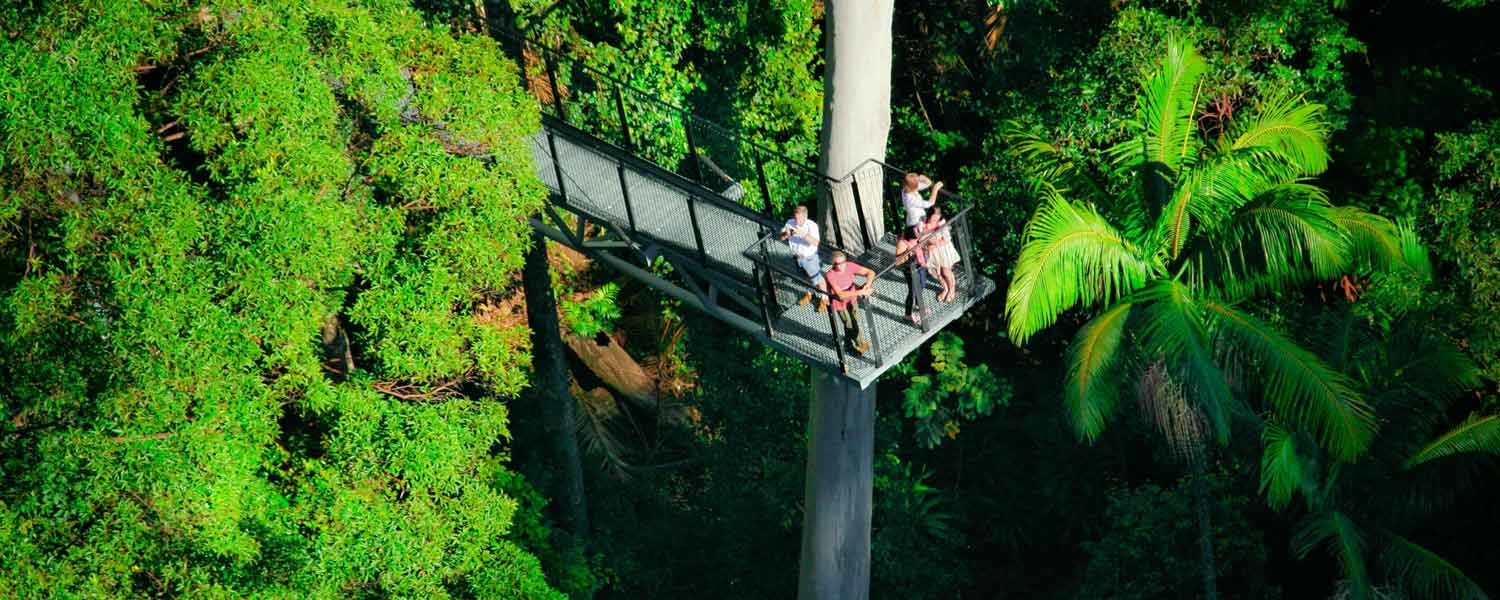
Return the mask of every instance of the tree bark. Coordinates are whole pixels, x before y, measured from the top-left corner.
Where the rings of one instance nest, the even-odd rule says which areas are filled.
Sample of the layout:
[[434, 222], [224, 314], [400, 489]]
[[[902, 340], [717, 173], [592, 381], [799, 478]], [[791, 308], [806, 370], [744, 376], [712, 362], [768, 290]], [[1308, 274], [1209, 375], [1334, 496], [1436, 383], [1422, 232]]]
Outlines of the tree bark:
[[589, 527], [582, 469], [577, 440], [576, 401], [570, 393], [565, 350], [560, 334], [556, 303], [552, 290], [546, 250], [546, 239], [538, 232], [532, 231], [532, 246], [524, 256], [523, 281], [527, 314], [532, 343], [535, 396], [540, 400], [543, 427], [552, 443], [553, 462], [562, 474], [560, 489], [553, 494], [562, 501], [562, 522], [580, 543], [587, 538]]
[[808, 460], [807, 464], [798, 598], [802, 600], [865, 600], [869, 594], [875, 386], [861, 390], [852, 380], [815, 370], [812, 375], [813, 396], [810, 407]]
[[1216, 581], [1216, 562], [1214, 548], [1214, 538], [1211, 524], [1210, 505], [1210, 495], [1207, 483], [1206, 463], [1209, 450], [1206, 448], [1192, 459], [1194, 505], [1199, 531], [1200, 561], [1200, 569], [1203, 582], [1205, 600], [1217, 600]]
[[[830, 0], [826, 2], [825, 29], [825, 62], [823, 124], [820, 137], [820, 171], [831, 178], [842, 178], [868, 158], [884, 159], [890, 124], [890, 100], [892, 61], [892, 31], [894, 4], [892, 0]], [[848, 185], [834, 185], [831, 193], [824, 196], [821, 213], [825, 240], [836, 241], [835, 230], [840, 231], [844, 246], [858, 254], [863, 251], [859, 215]], [[883, 232], [882, 206], [884, 186], [880, 169], [874, 169], [860, 180], [861, 203], [872, 241], [878, 241]], [[834, 206], [839, 220], [833, 221]]]
[[564, 342], [588, 369], [615, 392], [642, 408], [655, 412], [659, 412], [659, 405], [656, 382], [625, 349], [607, 336], [605, 344], [599, 344], [596, 340], [566, 333], [562, 335]]
[[[811, 383], [813, 392], [809, 412], [809, 437], [798, 595], [801, 600], [867, 600], [869, 593], [875, 387], [863, 388], [843, 377], [814, 370]], [[831, 178], [841, 178], [867, 158], [884, 159], [890, 122], [890, 94], [893, 0], [828, 0], [825, 4], [825, 64], [823, 126], [820, 137], [820, 171]], [[857, 254], [864, 249], [860, 216], [848, 187], [834, 187], [824, 197], [822, 212], [826, 240], [842, 239], [842, 244]], [[881, 236], [883, 184], [877, 176], [873, 187], [861, 182], [861, 207], [873, 241]], [[836, 206], [839, 220], [831, 219]]]

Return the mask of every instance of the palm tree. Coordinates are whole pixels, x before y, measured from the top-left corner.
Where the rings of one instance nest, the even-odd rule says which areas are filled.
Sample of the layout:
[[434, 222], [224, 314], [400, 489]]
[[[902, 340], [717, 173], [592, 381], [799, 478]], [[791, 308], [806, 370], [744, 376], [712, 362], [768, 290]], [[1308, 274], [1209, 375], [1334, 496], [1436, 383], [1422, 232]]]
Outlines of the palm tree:
[[[1347, 462], [1365, 451], [1376, 431], [1375, 415], [1348, 378], [1268, 324], [1236, 306], [1253, 297], [1375, 268], [1401, 267], [1427, 274], [1426, 255], [1412, 235], [1385, 219], [1354, 208], [1332, 206], [1323, 191], [1305, 181], [1328, 167], [1324, 107], [1281, 93], [1269, 94], [1252, 117], [1235, 119], [1208, 137], [1194, 119], [1206, 63], [1190, 44], [1170, 39], [1161, 66], [1142, 81], [1131, 138], [1107, 150], [1105, 166], [1129, 181], [1113, 187], [1096, 183], [1054, 145], [1027, 134], [1012, 122], [1007, 135], [1042, 203], [1028, 223], [1006, 300], [1010, 339], [1020, 345], [1073, 308], [1095, 313], [1068, 347], [1064, 403], [1077, 436], [1092, 443], [1117, 411], [1119, 380], [1135, 380], [1138, 399], [1173, 446], [1201, 472], [1207, 437], [1226, 445], [1232, 416], [1258, 414], [1233, 389], [1253, 375], [1266, 382], [1260, 398], [1277, 418], [1308, 430], [1333, 457]], [[1205, 499], [1200, 499], [1205, 589], [1212, 599], [1214, 570]]]
[[1479, 384], [1478, 368], [1451, 344], [1426, 332], [1430, 329], [1410, 318], [1401, 322], [1384, 338], [1352, 313], [1332, 320], [1318, 332], [1323, 354], [1331, 364], [1357, 382], [1385, 423], [1369, 453], [1350, 465], [1333, 459], [1297, 427], [1274, 422], [1265, 427], [1260, 486], [1271, 507], [1285, 511], [1297, 495], [1304, 497], [1306, 508], [1293, 537], [1294, 549], [1300, 558], [1323, 546], [1341, 566], [1343, 578], [1337, 597], [1361, 600], [1393, 595], [1397, 597], [1470, 600], [1488, 598], [1457, 566], [1400, 532], [1402, 525], [1446, 509], [1465, 488], [1462, 482], [1473, 473], [1464, 457], [1500, 454], [1500, 416], [1472, 414], [1455, 425], [1444, 418], [1453, 400]]

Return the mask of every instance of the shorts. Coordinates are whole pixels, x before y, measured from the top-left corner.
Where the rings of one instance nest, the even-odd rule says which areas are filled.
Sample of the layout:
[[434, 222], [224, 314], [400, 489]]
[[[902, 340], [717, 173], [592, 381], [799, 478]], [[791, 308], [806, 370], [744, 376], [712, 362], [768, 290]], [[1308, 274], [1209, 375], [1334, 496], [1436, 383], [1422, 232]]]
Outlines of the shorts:
[[800, 267], [809, 278], [812, 283], [816, 285], [823, 281], [823, 277], [821, 267], [821, 262], [818, 256], [815, 254], [807, 257], [794, 257]]

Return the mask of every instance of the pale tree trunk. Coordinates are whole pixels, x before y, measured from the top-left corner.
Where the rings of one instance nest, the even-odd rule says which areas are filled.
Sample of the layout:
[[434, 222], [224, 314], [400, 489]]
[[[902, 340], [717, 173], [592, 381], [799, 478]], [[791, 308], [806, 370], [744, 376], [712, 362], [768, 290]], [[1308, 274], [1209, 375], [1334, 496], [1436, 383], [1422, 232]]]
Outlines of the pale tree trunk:
[[561, 339], [555, 299], [553, 295], [546, 249], [546, 239], [538, 232], [532, 231], [532, 246], [524, 256], [523, 279], [526, 307], [532, 342], [534, 381], [534, 396], [539, 399], [544, 431], [551, 444], [551, 462], [560, 472], [558, 489], [553, 492], [560, 501], [563, 523], [579, 544], [587, 538], [589, 527], [581, 463], [577, 441], [576, 401], [570, 392], [564, 343]]
[[802, 600], [865, 600], [869, 594], [874, 416], [874, 386], [863, 390], [850, 380], [815, 370], [812, 377], [813, 396], [809, 411], [809, 439], [798, 597]]
[[[892, 30], [894, 7], [892, 0], [830, 0], [826, 2], [825, 29], [825, 62], [823, 124], [820, 139], [820, 171], [829, 177], [842, 178], [867, 158], [884, 159], [890, 123], [890, 99], [892, 64]], [[842, 232], [844, 244], [856, 253], [862, 251], [859, 214], [847, 186], [835, 186], [834, 192], [824, 197], [821, 220], [825, 229], [824, 240], [835, 241], [834, 228]], [[872, 241], [877, 241], [882, 233], [882, 204], [883, 183], [876, 169], [860, 184], [861, 200]], [[840, 222], [833, 223], [831, 205], [836, 205]]]
[[[809, 413], [809, 439], [798, 597], [802, 600], [866, 600], [869, 594], [875, 387], [861, 389], [849, 379], [814, 370], [811, 380], [812, 395]], [[841, 177], [867, 158], [884, 159], [890, 120], [890, 90], [893, 0], [830, 0], [826, 3], [824, 109], [819, 170], [831, 177]], [[844, 244], [857, 252], [862, 249], [859, 217], [850, 194], [835, 192], [826, 196], [823, 209], [824, 240], [835, 240], [834, 229], [842, 231]], [[862, 198], [866, 223], [874, 229], [871, 240], [877, 240], [882, 217], [879, 181]], [[830, 205], [837, 205], [840, 222], [832, 223]]]

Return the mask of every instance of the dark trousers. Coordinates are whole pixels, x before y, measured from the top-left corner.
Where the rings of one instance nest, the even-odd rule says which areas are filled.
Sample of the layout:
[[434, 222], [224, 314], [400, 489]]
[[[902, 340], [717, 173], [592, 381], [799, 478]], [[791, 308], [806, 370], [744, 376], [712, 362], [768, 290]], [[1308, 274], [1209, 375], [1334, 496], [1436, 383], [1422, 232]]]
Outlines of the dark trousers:
[[905, 309], [908, 315], [915, 314], [919, 309], [921, 297], [926, 287], [928, 273], [926, 268], [917, 264], [913, 261], [908, 263], [905, 274], [909, 289]]

